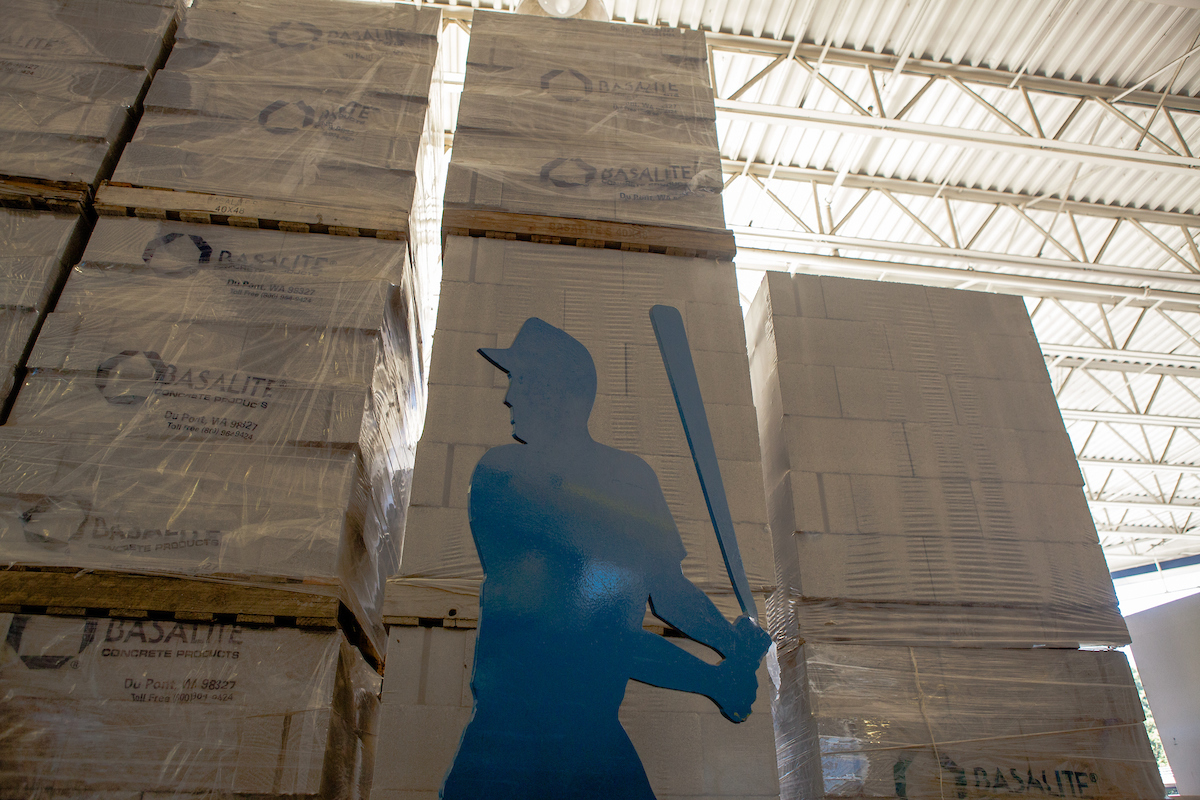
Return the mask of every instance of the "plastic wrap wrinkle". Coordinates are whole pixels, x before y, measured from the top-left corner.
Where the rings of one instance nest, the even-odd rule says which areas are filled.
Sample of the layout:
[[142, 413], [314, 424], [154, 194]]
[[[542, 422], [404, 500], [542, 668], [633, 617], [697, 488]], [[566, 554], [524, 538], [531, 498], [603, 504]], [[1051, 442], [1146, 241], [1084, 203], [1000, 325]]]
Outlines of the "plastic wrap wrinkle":
[[249, 628], [227, 624], [94, 619], [70, 619], [2, 614], [0, 624], [7, 637], [0, 649], [0, 693], [5, 699], [0, 717], [0, 734], [6, 742], [6, 758], [0, 764], [0, 792], [3, 796], [42, 799], [72, 797], [122, 797], [121, 792], [175, 797], [247, 795], [302, 796], [356, 800], [368, 796], [380, 680], [338, 633]]

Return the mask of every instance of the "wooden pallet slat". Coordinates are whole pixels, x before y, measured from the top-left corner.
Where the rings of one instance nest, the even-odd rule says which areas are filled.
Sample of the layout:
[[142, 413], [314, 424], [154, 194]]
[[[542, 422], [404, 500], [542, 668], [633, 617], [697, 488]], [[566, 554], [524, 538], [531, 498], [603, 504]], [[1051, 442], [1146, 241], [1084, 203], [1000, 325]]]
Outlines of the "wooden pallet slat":
[[332, 629], [338, 627], [339, 601], [335, 593], [300, 592], [266, 586], [250, 586], [214, 581], [112, 572], [80, 572], [49, 569], [18, 568], [0, 571], [0, 609], [16, 612], [71, 616], [102, 615], [125, 618], [162, 618], [193, 622], [207, 622], [223, 617], [244, 624], [283, 625]]
[[407, 237], [407, 221], [404, 215], [386, 214], [364, 210], [320, 207], [308, 203], [137, 186], [106, 181], [98, 189], [94, 206], [98, 213], [117, 216], [133, 216], [150, 219], [171, 219], [187, 222], [308, 233], [318, 233], [405, 241]]
[[737, 252], [732, 232], [681, 228], [511, 213], [507, 212], [446, 208], [443, 213], [443, 235], [484, 237], [654, 253], [676, 256], [731, 260]]
[[52, 181], [35, 178], [8, 176], [0, 175], [0, 206], [16, 208], [76, 214], [83, 213], [88, 206], [91, 198], [91, 186], [82, 182]]

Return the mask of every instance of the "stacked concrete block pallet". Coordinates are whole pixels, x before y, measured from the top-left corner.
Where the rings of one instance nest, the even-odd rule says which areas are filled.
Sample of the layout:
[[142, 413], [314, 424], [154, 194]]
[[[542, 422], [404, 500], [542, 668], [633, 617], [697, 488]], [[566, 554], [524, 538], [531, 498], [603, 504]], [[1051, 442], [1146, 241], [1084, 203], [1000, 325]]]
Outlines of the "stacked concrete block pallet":
[[436, 60], [441, 15], [434, 10], [394, 3], [199, 0], [184, 14], [172, 54], [146, 97], [146, 111], [110, 182], [97, 193], [97, 209], [102, 213], [154, 216], [299, 231], [341, 233], [408, 241], [421, 276], [436, 281], [441, 188], [438, 168], [443, 138]]
[[[477, 353], [479, 347], [508, 347], [525, 321], [535, 316], [577, 338], [593, 357], [599, 385], [588, 428], [595, 441], [639, 456], [654, 469], [687, 552], [682, 571], [731, 620], [739, 613], [648, 315], [653, 304], [674, 305], [683, 315], [750, 585], [761, 608], [775, 586], [745, 346], [729, 233], [724, 229], [712, 100], [702, 33], [476, 11], [444, 209], [444, 269], [430, 371], [429, 410], [417, 453], [399, 571], [389, 582], [384, 617], [392, 623], [380, 721], [402, 734], [380, 746], [374, 800], [436, 799], [472, 709], [471, 680], [482, 571], [468, 521], [468, 489], [475, 466], [488, 448], [513, 442], [509, 411], [504, 405], [509, 379]], [[764, 665], [754, 714], [742, 725], [729, 724], [707, 698], [630, 683], [620, 716], [660, 800], [667, 798], [774, 798], [778, 796], [770, 706], [773, 685]], [[699, 645], [677, 637], [671, 641], [712, 661], [719, 656]], [[644, 627], [659, 633], [674, 633], [647, 611]]]
[[[0, 611], [12, 615], [0, 682], [9, 696], [23, 698], [4, 718], [4, 738], [17, 746], [0, 781], [2, 797], [365, 797], [369, 789], [378, 680], [387, 643], [381, 615], [384, 578], [395, 569], [425, 396], [417, 257], [436, 261], [437, 211], [426, 162], [437, 156], [427, 130], [441, 124], [429, 101], [440, 14], [407, 6], [342, 3], [212, 4], [189, 9], [175, 58], [151, 90], [150, 112], [119, 169], [183, 177], [169, 187], [105, 186], [124, 205], [96, 200], [102, 215], [30, 353], [30, 365], [0, 439], [0, 548], [11, 567], [0, 576]], [[328, 188], [351, 173], [363, 182], [354, 197]], [[52, 739], [60, 758], [46, 761], [43, 744]]]
[[[82, 693], [56, 681], [6, 717], [7, 735], [22, 743], [11, 774], [0, 776], [4, 790], [54, 793], [141, 787], [147, 791], [338, 797], [363, 797], [368, 780], [374, 692], [346, 700], [329, 683], [311, 687], [309, 675], [344, 662], [356, 672], [380, 665], [385, 647], [381, 616], [383, 579], [398, 562], [393, 532], [402, 525], [423, 398], [411, 263], [403, 242], [102, 217], [34, 346], [29, 371], [0, 437], [0, 548], [13, 566], [0, 577], [0, 604], [16, 614], [106, 615], [124, 626], [88, 655], [109, 666], [119, 656], [126, 692], [106, 677], [100, 690]], [[224, 690], [243, 680], [242, 661], [222, 662], [215, 626], [248, 625], [236, 643], [251, 651], [288, 636], [310, 644], [273, 685], [274, 698]], [[172, 731], [136, 748], [136, 735], [98, 750], [66, 723], [70, 716], [89, 720], [117, 701], [130, 703], [119, 724]], [[65, 772], [47, 771], [33, 753], [47, 735], [63, 740]], [[14, 663], [0, 683], [21, 695], [37, 677]], [[270, 730], [216, 724], [236, 709], [235, 717], [272, 718]], [[73, 759], [87, 747], [117, 766], [95, 771]], [[69, 640], [81, 623], [33, 616], [36, 625], [63, 625]], [[59, 715], [47, 720], [29, 710], [50, 697]], [[124, 746], [139, 753], [139, 766], [118, 757]], [[328, 711], [298, 727], [307, 707]], [[153, 687], [153, 702], [130, 685]], [[117, 767], [143, 777], [118, 780]], [[304, 692], [326, 692], [315, 706]], [[264, 655], [262, 671], [281, 668]], [[237, 666], [229, 676], [213, 665]]]
[[471, 46], [445, 195], [444, 228], [451, 235], [496, 235], [538, 241], [613, 247], [683, 255], [732, 258], [734, 241], [724, 225], [720, 194], [723, 186], [705, 44], [700, 32], [481, 12], [473, 16]]
[[773, 632], [781, 645], [781, 697], [776, 709], [784, 792], [787, 797], [938, 797], [951, 790], [972, 798], [1035, 790], [1082, 797], [1143, 798], [1162, 794], [1129, 669], [1122, 653], [1076, 649], [1120, 646], [1129, 642], [1082, 489], [1082, 482], [1023, 303], [1019, 298], [876, 282], [771, 273], [763, 283], [746, 321], [779, 588], [771, 603]]
[[133, 128], [149, 78], [165, 59], [175, 28], [175, 4], [129, 0], [13, 0], [0, 23], [0, 142], [0, 203], [21, 207], [82, 212], [100, 180], [108, 177]]

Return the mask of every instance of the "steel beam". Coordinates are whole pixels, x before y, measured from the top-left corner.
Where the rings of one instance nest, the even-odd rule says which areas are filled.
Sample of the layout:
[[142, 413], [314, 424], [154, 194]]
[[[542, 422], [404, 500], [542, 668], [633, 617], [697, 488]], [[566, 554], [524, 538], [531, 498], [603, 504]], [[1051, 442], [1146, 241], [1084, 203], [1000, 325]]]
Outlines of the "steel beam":
[[1200, 159], [1140, 150], [1127, 150], [1082, 143], [936, 125], [926, 123], [731, 100], [717, 99], [716, 106], [718, 117], [746, 122], [820, 129], [878, 137], [900, 138], [975, 149], [1005, 152], [1114, 167], [1132, 168], [1174, 174], [1200, 174]]
[[1038, 342], [1044, 354], [1051, 357], [1060, 356], [1072, 357], [1089, 361], [1115, 361], [1144, 366], [1162, 366], [1188, 369], [1195, 377], [1200, 377], [1200, 355], [1172, 354], [1157, 352], [1140, 351], [1072, 345]]
[[[1077, 459], [1080, 467], [1092, 467], [1112, 469], [1136, 470], [1176, 474], [1200, 475], [1200, 465], [1182, 464], [1172, 464], [1126, 461], [1111, 459], [1087, 458], [1082, 457]], [[1192, 427], [1200, 425], [1200, 421], [1192, 420]]]
[[[1178, 513], [1195, 514], [1200, 513], [1200, 503], [1192, 504], [1173, 502], [1168, 503], [1149, 501], [1103, 500], [1096, 500], [1088, 499], [1089, 506], [1093, 509], [1123, 511], [1148, 511], [1158, 513]], [[1200, 533], [1192, 535], [1200, 537]]]
[[[904, 74], [948, 79], [952, 77], [964, 82], [1016, 89], [1023, 87], [1030, 91], [1076, 98], [1096, 98], [1113, 102], [1114, 98], [1124, 95], [1119, 102], [1133, 105], [1156, 107], [1161, 100], [1167, 109], [1200, 113], [1200, 98], [1179, 94], [1168, 94], [1163, 100], [1163, 93], [1141, 90], [1126, 93], [1125, 88], [1013, 72], [1009, 71], [906, 57], [902, 69]], [[795, 55], [811, 62], [822, 58], [823, 63], [862, 69], [869, 66], [876, 70], [892, 72], [901, 59], [894, 55], [842, 48], [825, 48], [821, 45], [802, 43], [795, 47]], [[772, 57], [791, 51], [793, 42], [717, 32], [706, 32], [707, 42], [715, 49]]]
[[[1060, 211], [1077, 215], [1099, 217], [1110, 219], [1133, 219], [1147, 223], [1200, 228], [1200, 215], [1190, 213], [1152, 210], [1067, 200], [1049, 196], [1036, 196], [1010, 192], [960, 187], [909, 180], [848, 174], [842, 182], [845, 187], [855, 189], [874, 189], [915, 196], [940, 197], [954, 201], [1014, 206], [1029, 210]], [[789, 166], [778, 166], [756, 162], [749, 165], [732, 159], [723, 159], [722, 164], [726, 176], [745, 173], [761, 179], [769, 178], [807, 183], [815, 182], [824, 185], [832, 185], [837, 179], [837, 171], [823, 170]]]
[[[1070, 409], [1059, 409], [1064, 420], [1159, 426], [1193, 428], [1200, 428], [1200, 418], [1177, 417], [1173, 416], [1100, 411], [1090, 411]], [[1079, 463], [1084, 463], [1082, 458]], [[1186, 465], [1176, 465], [1182, 467]], [[1200, 470], [1200, 466], [1195, 469]]]
[[759, 239], [771, 242], [794, 242], [815, 247], [825, 247], [856, 251], [870, 251], [895, 255], [914, 255], [972, 265], [989, 265], [1002, 268], [1016, 268], [1083, 278], [1107, 276], [1119, 279], [1134, 279], [1149, 285], [1178, 287], [1191, 286], [1200, 292], [1200, 274], [1173, 272], [1103, 264], [977, 251], [961, 248], [879, 240], [801, 231], [792, 231], [743, 226], [730, 226], [738, 240], [752, 247], [761, 245]]
[[824, 272], [867, 273], [875, 276], [884, 273], [932, 281], [952, 281], [998, 287], [1011, 293], [1080, 298], [1130, 298], [1151, 303], [1160, 301], [1173, 309], [1196, 312], [1200, 310], [1200, 294], [1195, 293], [1077, 281], [930, 265], [921, 265], [904, 262], [875, 260], [757, 248], [750, 246], [743, 240], [739, 243], [737, 259], [739, 266], [759, 265], [766, 269], [793, 270], [798, 264]]

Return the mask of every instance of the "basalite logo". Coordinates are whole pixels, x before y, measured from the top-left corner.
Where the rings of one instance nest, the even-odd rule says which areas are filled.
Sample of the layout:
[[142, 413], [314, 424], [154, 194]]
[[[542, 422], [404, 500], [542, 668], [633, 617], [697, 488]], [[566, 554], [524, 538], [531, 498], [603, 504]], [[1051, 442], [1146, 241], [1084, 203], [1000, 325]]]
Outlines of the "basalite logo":
[[539, 81], [542, 90], [561, 102], [578, 102], [593, 91], [593, 84], [591, 79], [574, 69], [555, 69], [544, 74]]
[[115, 405], [134, 405], [144, 403], [149, 396], [149, 392], [143, 394], [134, 389], [117, 388], [129, 385], [131, 377], [135, 387], [146, 387], [160, 385], [167, 377], [168, 367], [156, 351], [124, 350], [100, 363], [97, 368], [95, 382], [96, 388], [108, 403]]
[[597, 174], [596, 168], [579, 158], [557, 158], [543, 165], [540, 172], [540, 176], [543, 181], [548, 181], [558, 188], [570, 188], [584, 186], [594, 181]]
[[60, 669], [68, 665], [77, 669], [79, 665], [78, 657], [95, 641], [98, 622], [93, 619], [86, 620], [79, 632], [79, 639], [77, 644], [73, 641], [74, 637], [53, 637], [44, 649], [51, 649], [61, 651], [56, 653], [25, 654], [21, 652], [21, 647], [31, 623], [37, 624], [30, 615], [17, 615], [12, 618], [6, 637], [6, 644], [16, 652], [24, 665], [31, 670], [45, 670]]
[[[210, 264], [214, 249], [199, 235], [172, 232], [151, 240], [146, 246], [142, 255], [143, 262], [158, 274], [164, 277], [178, 277], [192, 274], [198, 270], [200, 265]], [[154, 259], [161, 252], [162, 258]], [[186, 241], [191, 243], [191, 248], [187, 247]], [[179, 240], [183, 240], [178, 244], [172, 245]]]

